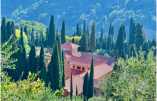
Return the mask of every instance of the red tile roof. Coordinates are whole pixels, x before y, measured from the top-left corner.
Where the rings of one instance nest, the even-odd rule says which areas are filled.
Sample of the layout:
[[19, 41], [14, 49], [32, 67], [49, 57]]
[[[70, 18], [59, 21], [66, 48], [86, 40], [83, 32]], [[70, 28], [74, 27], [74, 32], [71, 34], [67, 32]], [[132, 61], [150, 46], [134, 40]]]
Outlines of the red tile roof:
[[[91, 59], [84, 58], [72, 56], [70, 59], [70, 64], [81, 66], [85, 67], [89, 67], [90, 69], [91, 65]], [[94, 60], [94, 67], [102, 64], [104, 62], [100, 61]]]
[[80, 70], [79, 70], [71, 68], [72, 72], [72, 74], [77, 75], [79, 75], [83, 73], [84, 72], [86, 71]]
[[80, 47], [81, 46], [68, 42], [65, 43], [60, 46], [63, 48], [67, 48], [72, 49]]
[[70, 54], [66, 49], [64, 52], [64, 58], [68, 58], [72, 56], [72, 54]]
[[[97, 79], [101, 77], [106, 74], [110, 73], [113, 69], [113, 68], [106, 64], [101, 64], [103, 65], [100, 65], [94, 68], [94, 79]], [[86, 72], [90, 73], [90, 70], [89, 70], [81, 74], [80, 75], [80, 76], [84, 76], [86, 73]]]
[[[76, 76], [72, 78], [73, 86], [73, 95], [76, 95], [76, 84], [78, 89], [78, 94], [82, 93], [83, 92], [82, 88], [83, 90], [83, 79], [78, 75], [76, 75]], [[66, 80], [64, 89], [67, 89], [68, 92], [70, 92], [70, 79], [68, 80]]]

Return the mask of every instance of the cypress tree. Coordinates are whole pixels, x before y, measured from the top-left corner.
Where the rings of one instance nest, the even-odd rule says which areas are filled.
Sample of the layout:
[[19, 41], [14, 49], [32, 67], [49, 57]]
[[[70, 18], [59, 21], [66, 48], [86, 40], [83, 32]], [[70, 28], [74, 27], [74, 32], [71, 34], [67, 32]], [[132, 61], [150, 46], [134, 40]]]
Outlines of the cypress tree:
[[122, 52], [121, 59], [122, 57], [125, 61], [126, 59], [126, 57], [124, 49]]
[[89, 26], [87, 24], [87, 34], [86, 32], [88, 38], [89, 36]]
[[70, 98], [72, 101], [73, 91], [73, 87], [72, 76], [72, 72], [71, 70], [71, 74], [70, 85]]
[[62, 76], [62, 87], [65, 87], [65, 75], [64, 62], [64, 53], [62, 49], [62, 65], [63, 69], [62, 73], [63, 71]]
[[110, 22], [108, 35], [112, 36], [112, 23]]
[[121, 55], [123, 49], [124, 51], [124, 36], [123, 27], [121, 26], [118, 33], [117, 39], [114, 46], [114, 55], [116, 52], [116, 50], [118, 50], [119, 58]]
[[128, 56], [133, 57], [131, 56], [136, 57], [136, 55], [135, 44], [132, 44], [129, 49], [129, 51], [130, 55]]
[[90, 75], [88, 85], [88, 99], [92, 97], [93, 97], [94, 93], [94, 69], [93, 56], [92, 59], [90, 72]]
[[137, 53], [140, 49], [140, 46], [143, 45], [145, 39], [144, 38], [142, 28], [142, 24], [141, 26], [138, 22], [137, 25], [137, 26], [135, 38], [135, 43], [137, 51]]
[[39, 46], [39, 38], [38, 31], [36, 34], [35, 45], [38, 46]]
[[83, 31], [83, 35], [85, 33], [86, 35], [86, 20], [84, 20]]
[[100, 44], [98, 37], [96, 40], [96, 49], [101, 49], [101, 42]]
[[76, 84], [76, 97], [78, 95], [78, 91], [77, 86]]
[[74, 36], [76, 36], [76, 32], [74, 30]]
[[82, 30], [81, 25], [79, 31], [79, 36], [82, 36]]
[[110, 35], [108, 35], [106, 47], [107, 50], [111, 50], [112, 43], [112, 39]]
[[66, 36], [65, 29], [65, 20], [63, 20], [61, 32], [61, 40], [62, 44], [66, 42], [66, 41], [65, 34]]
[[38, 70], [41, 71], [42, 70], [44, 66], [46, 66], [45, 58], [44, 53], [44, 48], [42, 44], [40, 51], [39, 63], [39, 67]]
[[101, 30], [101, 35], [99, 39], [99, 40], [102, 45], [103, 41], [103, 24]]
[[75, 43], [75, 41], [73, 37], [72, 39], [72, 43], [76, 44]]
[[83, 88], [84, 101], [86, 98], [87, 100], [88, 92], [88, 72], [87, 72], [84, 77]]
[[122, 25], [124, 34], [124, 41], [126, 38], [126, 32], [125, 25]]
[[130, 45], [135, 44], [135, 40], [136, 28], [135, 23], [133, 21], [133, 17], [130, 22], [129, 36], [129, 45], [132, 46]]
[[114, 26], [112, 26], [111, 31], [112, 41], [113, 39], [113, 37], [115, 33], [114, 32]]
[[142, 46], [142, 51], [145, 51], [145, 55], [144, 56], [146, 60], [147, 57], [148, 52], [149, 54], [149, 46], [148, 42], [144, 42], [144, 44]]
[[46, 68], [46, 64], [45, 64], [41, 71], [39, 75], [39, 78], [43, 81], [44, 81], [46, 88], [48, 84], [46, 83], [48, 83], [46, 78], [47, 78]]
[[79, 31], [80, 31], [79, 27], [79, 23], [77, 23], [76, 35], [79, 36]]
[[[15, 42], [12, 46], [11, 50], [9, 51], [15, 51], [13, 50], [17, 49], [17, 44], [16, 44], [14, 36], [12, 40], [14, 41], [12, 42]], [[12, 58], [16, 59], [18, 57], [16, 55], [17, 53], [18, 52], [14, 53], [11, 55], [11, 59]]]
[[35, 41], [34, 40], [34, 29], [32, 27], [32, 31], [31, 40], [31, 45], [33, 45]]
[[25, 34], [28, 35], [27, 27], [25, 25], [24, 30]]
[[36, 54], [35, 45], [32, 45], [29, 56], [29, 71], [31, 71], [31, 73], [36, 73], [37, 71], [37, 67]]
[[51, 49], [55, 43], [55, 29], [54, 16], [52, 14], [51, 17], [49, 28], [48, 41], [48, 45]]
[[85, 32], [79, 42], [80, 48], [79, 46], [79, 51], [86, 52], [88, 52], [88, 44], [86, 35]]
[[[59, 57], [63, 57], [60, 55], [62, 55], [61, 48], [61, 37], [58, 33], [56, 36], [56, 40], [58, 44]], [[61, 58], [60, 59], [61, 61]]]
[[13, 20], [11, 23], [11, 33], [12, 33], [14, 38], [16, 39], [15, 28], [15, 24]]
[[151, 48], [152, 46], [156, 47], [156, 41], [153, 37], [153, 39], [151, 43]]
[[89, 49], [92, 50], [92, 54], [93, 53], [93, 49], [94, 50], [96, 45], [96, 41], [95, 28], [95, 22], [93, 22], [91, 34], [89, 46]]
[[49, 35], [48, 36], [49, 32], [49, 28], [47, 27], [46, 31], [46, 35], [45, 46], [47, 47], [48, 46], [48, 42], [49, 38], [48, 39]]
[[118, 70], [119, 72], [119, 66], [117, 62], [115, 62], [113, 69], [113, 70], [117, 72]]
[[22, 50], [24, 48], [24, 44], [23, 37], [23, 31], [21, 26], [20, 35], [21, 35], [19, 43], [22, 47]]
[[106, 49], [107, 44], [106, 35], [105, 37], [102, 44], [102, 49]]
[[1, 30], [1, 43], [2, 43], [6, 42], [8, 37], [7, 36], [7, 28], [6, 24], [5, 17], [2, 17]]
[[61, 89], [62, 85], [61, 69], [60, 60], [58, 49], [58, 45], [56, 40], [54, 47], [53, 48], [53, 52], [51, 58], [51, 60], [48, 66], [48, 73], [51, 84], [51, 86], [50, 86], [53, 91], [54, 89], [54, 91], [58, 89], [59, 91]]
[[9, 20], [7, 23], [7, 39], [8, 41], [11, 35], [12, 35], [11, 30], [11, 24]]
[[118, 50], [116, 50], [115, 61], [116, 62], [118, 63], [118, 57], [119, 59]]

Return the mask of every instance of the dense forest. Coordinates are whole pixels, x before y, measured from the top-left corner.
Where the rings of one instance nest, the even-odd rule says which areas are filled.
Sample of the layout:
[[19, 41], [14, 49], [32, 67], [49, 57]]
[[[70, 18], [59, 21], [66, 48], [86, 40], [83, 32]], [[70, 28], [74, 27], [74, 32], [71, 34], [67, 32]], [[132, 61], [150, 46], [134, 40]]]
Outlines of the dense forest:
[[67, 25], [66, 24], [66, 28], [67, 36], [73, 35], [71, 34], [74, 33], [76, 26], [77, 22], [82, 28], [83, 26], [83, 22], [85, 19], [90, 28], [92, 25], [93, 20], [95, 20], [96, 31], [97, 35], [95, 36], [100, 37], [101, 33], [100, 28], [103, 23], [104, 27], [104, 35], [107, 35], [108, 31], [109, 24], [111, 21], [113, 25], [118, 27], [115, 27], [115, 32], [116, 32], [114, 37], [115, 41], [118, 34], [119, 28], [123, 23], [125, 25], [127, 33], [128, 31], [129, 33], [129, 22], [132, 16], [134, 18], [134, 22], [136, 23], [141, 22], [139, 23], [145, 24], [144, 25], [143, 29], [147, 32], [146, 36], [146, 40], [149, 39], [155, 38], [156, 27], [156, 1], [154, 0], [115, 0], [114, 2], [110, 2], [110, 0], [103, 0], [95, 1], [85, 0], [87, 1], [82, 0], [76, 1], [68, 0], [64, 1], [60, 0], [27, 0], [29, 1], [21, 0], [13, 0], [15, 1], [9, 0], [2, 0], [1, 7], [2, 5], [2, 16], [4, 16], [8, 19], [13, 18], [17, 24], [21, 19], [28, 21], [28, 20], [32, 21], [36, 21], [42, 23], [48, 27], [49, 25], [49, 21], [51, 14], [53, 14], [55, 18], [55, 24], [57, 29], [61, 30], [61, 24], [63, 20], [65, 20]]
[[[151, 40], [147, 40], [142, 29], [144, 25], [139, 23], [135, 23], [133, 18], [130, 19], [129, 33], [127, 33], [124, 23], [119, 28], [116, 39], [114, 41], [115, 31], [115, 27], [112, 22], [110, 22], [107, 36], [104, 33], [104, 25], [101, 25], [99, 29], [101, 33], [100, 37], [96, 37], [96, 25], [94, 20], [90, 28], [84, 19], [82, 28], [77, 22], [76, 30], [71, 36], [67, 36], [66, 25], [66, 20], [62, 21], [61, 29], [56, 28], [55, 23], [55, 18], [52, 14], [47, 28], [44, 24], [33, 21], [26, 21], [21, 19], [19, 23], [15, 23], [13, 19], [6, 20], [6, 18], [2, 16], [1, 31], [1, 40], [2, 44], [1, 46], [2, 68], [1, 96], [3, 100], [71, 100], [87, 100], [91, 101], [96, 100], [106, 101], [111, 100], [131, 100], [144, 100], [142, 99], [151, 100], [155, 100], [156, 91], [155, 93], [156, 80], [155, 77], [156, 73], [155, 69], [156, 63], [156, 41], [154, 38]], [[66, 42], [71, 42], [80, 45], [79, 51], [111, 57], [115, 57], [115, 62], [113, 70], [111, 75], [105, 75], [99, 85], [104, 94], [96, 98], [93, 94], [93, 58], [91, 64], [91, 68], [89, 77], [87, 76], [88, 74], [84, 77], [84, 85], [87, 86], [83, 88], [83, 98], [78, 95], [74, 97], [71, 89], [70, 94], [67, 98], [62, 97], [64, 90], [65, 84], [64, 61], [64, 54], [61, 48], [61, 44]], [[48, 55], [51, 57], [51, 61], [47, 67], [46, 64], [44, 51], [44, 48], [53, 49], [53, 53]], [[36, 50], [40, 50], [40, 55], [36, 55]], [[71, 75], [71, 87], [72, 85], [72, 73]]]

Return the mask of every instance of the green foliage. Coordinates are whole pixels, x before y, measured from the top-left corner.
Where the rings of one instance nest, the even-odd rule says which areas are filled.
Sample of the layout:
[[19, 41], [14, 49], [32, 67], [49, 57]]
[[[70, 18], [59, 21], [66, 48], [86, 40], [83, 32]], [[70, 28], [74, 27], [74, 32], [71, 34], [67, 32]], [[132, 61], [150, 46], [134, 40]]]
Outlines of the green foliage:
[[118, 50], [116, 50], [115, 61], [116, 62], [118, 62], [119, 55], [118, 54]]
[[85, 33], [87, 36], [86, 25], [86, 20], [84, 20], [83, 31], [83, 35]]
[[129, 32], [129, 45], [132, 46], [130, 45], [135, 44], [135, 40], [136, 28], [134, 21], [133, 23], [133, 18], [131, 18]]
[[112, 40], [111, 35], [108, 35], [106, 47], [106, 50], [111, 50], [112, 42]]
[[101, 49], [101, 42], [100, 44], [98, 37], [96, 40], [96, 49]]
[[78, 94], [78, 89], [76, 84], [76, 97]]
[[66, 42], [66, 36], [65, 38], [66, 34], [65, 21], [66, 20], [63, 20], [61, 32], [61, 40], [62, 44]]
[[72, 76], [72, 72], [71, 70], [71, 74], [70, 83], [70, 99], [72, 99], [73, 95], [73, 87]]
[[[141, 51], [139, 52], [139, 56], [130, 58], [129, 59], [125, 61], [122, 58], [119, 63], [120, 69], [118, 72], [113, 73], [111, 78], [109, 75], [109, 79], [106, 75], [103, 79], [102, 82], [98, 82], [100, 83], [99, 87], [101, 88], [105, 95], [105, 97], [107, 97], [106, 100], [111, 98], [114, 100], [131, 100], [129, 99], [136, 101], [145, 100], [149, 100], [154, 99], [155, 101], [156, 89], [154, 89], [154, 88], [156, 84], [155, 76], [156, 76], [155, 68], [156, 66], [156, 62], [155, 64], [156, 59], [153, 55], [153, 53], [151, 50], [148, 54], [148, 56], [146, 60], [144, 58], [144, 53]], [[113, 94], [113, 96], [107, 96], [109, 94]], [[111, 84], [114, 89], [115, 90], [111, 89]], [[107, 84], [110, 83], [109, 85]], [[140, 60], [139, 58], [140, 56]], [[107, 83], [106, 81], [107, 79]]]
[[136, 53], [135, 44], [132, 44], [129, 49], [129, 54], [130, 52], [129, 56], [131, 57], [133, 57], [131, 56], [136, 57]]
[[31, 73], [36, 73], [37, 71], [37, 65], [36, 54], [35, 45], [32, 45], [29, 55], [29, 71], [33, 72]]
[[11, 24], [9, 20], [7, 23], [7, 41], [9, 39], [12, 34], [11, 29]]
[[46, 57], [50, 57], [52, 56], [48, 53], [45, 53], [44, 56]]
[[125, 61], [126, 59], [126, 57], [124, 49], [122, 52], [121, 59], [122, 57]]
[[96, 45], [96, 41], [95, 28], [95, 22], [93, 22], [91, 33], [89, 47], [89, 49], [92, 50], [92, 54], [94, 49], [95, 49]]
[[64, 53], [62, 49], [62, 87], [65, 87], [65, 74], [64, 61]]
[[5, 17], [2, 17], [1, 30], [1, 43], [3, 43], [7, 41], [7, 29]]
[[75, 43], [75, 39], [73, 37], [71, 42], [74, 43]]
[[106, 46], [107, 46], [107, 42], [106, 35], [105, 37], [102, 44], [102, 49], [107, 49]]
[[88, 93], [88, 72], [87, 72], [84, 77], [83, 87], [83, 91], [84, 99], [87, 99]]
[[82, 37], [83, 36], [78, 36], [70, 37], [66, 36], [66, 42], [71, 42], [74, 37], [75, 43], [73, 43], [79, 45], [79, 42]]
[[101, 31], [101, 35], [99, 39], [100, 43], [103, 43], [103, 26], [102, 24]]
[[79, 51], [86, 52], [88, 52], [88, 44], [86, 35], [85, 32], [82, 36], [82, 37], [79, 42], [80, 48], [79, 46]]

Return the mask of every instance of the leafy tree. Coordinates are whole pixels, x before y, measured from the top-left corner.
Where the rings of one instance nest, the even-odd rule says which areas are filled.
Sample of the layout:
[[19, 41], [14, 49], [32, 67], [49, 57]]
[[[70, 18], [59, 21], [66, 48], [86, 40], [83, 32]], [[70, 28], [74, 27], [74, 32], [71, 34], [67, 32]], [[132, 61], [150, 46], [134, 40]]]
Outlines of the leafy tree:
[[84, 77], [83, 87], [83, 91], [84, 99], [87, 99], [88, 93], [88, 72], [87, 72]]
[[53, 52], [51, 58], [51, 60], [48, 66], [48, 73], [49, 79], [51, 83], [51, 86], [50, 86], [53, 91], [54, 89], [54, 91], [58, 89], [60, 90], [62, 86], [62, 80], [61, 76], [62, 78], [61, 72], [60, 57], [59, 58], [58, 45], [56, 40], [54, 47], [53, 48]]
[[93, 22], [91, 34], [90, 38], [89, 49], [92, 50], [92, 54], [94, 49], [95, 49], [96, 45], [96, 41], [95, 28], [95, 22]]
[[1, 30], [1, 41], [2, 43], [6, 42], [8, 37], [7, 36], [7, 28], [6, 24], [5, 17], [2, 17]]
[[121, 26], [118, 33], [117, 39], [115, 43], [114, 50], [114, 55], [116, 51], [117, 50], [118, 50], [119, 58], [121, 55], [123, 49], [124, 51], [124, 36], [123, 27]]
[[94, 67], [93, 63], [94, 65], [93, 60], [93, 56], [92, 58], [91, 67], [90, 71], [90, 75], [88, 85], [88, 99], [92, 97], [93, 97], [94, 93]]
[[65, 87], [65, 75], [64, 62], [64, 53], [62, 49], [62, 69], [63, 67], [62, 72], [63, 72], [62, 75], [62, 87]]
[[99, 39], [99, 40], [102, 45], [103, 41], [103, 26], [102, 24], [101, 31], [101, 35]]
[[35, 45], [32, 45], [29, 56], [29, 71], [31, 71], [31, 73], [36, 73], [37, 71], [37, 67], [36, 54]]
[[23, 33], [22, 27], [21, 26], [20, 35], [21, 35], [19, 43], [22, 47], [22, 50], [24, 48], [24, 44]]
[[72, 76], [72, 72], [71, 70], [71, 74], [70, 83], [70, 99], [72, 99], [73, 93], [73, 87]]
[[139, 24], [141, 23], [137, 23], [137, 26], [135, 38], [135, 43], [137, 51], [137, 53], [140, 49], [140, 46], [143, 45], [145, 39], [143, 35], [142, 26], [144, 26]]
[[54, 19], [54, 15], [51, 15], [51, 18], [49, 28], [48, 41], [48, 45], [51, 49], [55, 43], [55, 26]]
[[88, 52], [88, 44], [86, 35], [85, 32], [82, 36], [82, 37], [79, 42], [80, 48], [79, 46], [79, 51], [86, 52]]
[[65, 29], [66, 29], [65, 26], [65, 20], [63, 20], [61, 32], [61, 40], [62, 44], [66, 42], [66, 41], [65, 34], [66, 36]]

